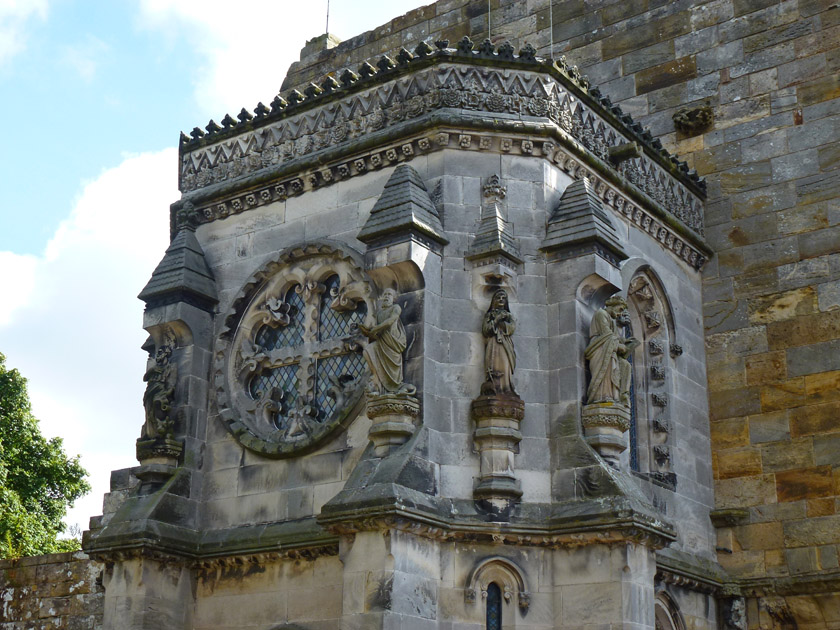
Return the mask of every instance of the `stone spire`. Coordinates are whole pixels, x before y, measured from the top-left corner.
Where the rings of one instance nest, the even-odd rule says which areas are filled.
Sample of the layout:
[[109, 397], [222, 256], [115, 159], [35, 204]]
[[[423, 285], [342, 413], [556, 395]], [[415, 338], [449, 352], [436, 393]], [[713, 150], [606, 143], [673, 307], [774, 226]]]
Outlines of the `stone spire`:
[[541, 249], [565, 253], [567, 257], [596, 252], [610, 262], [616, 264], [627, 257], [619, 241], [616, 230], [604, 208], [601, 200], [595, 192], [592, 183], [586, 178], [574, 182], [566, 188], [557, 207], [548, 222], [546, 237], [543, 242]]
[[138, 296], [150, 308], [180, 302], [186, 302], [211, 313], [218, 300], [214, 277], [206, 262], [204, 253], [196, 237], [194, 224], [186, 220], [175, 236], [161, 261], [156, 268], [147, 284]]
[[502, 255], [517, 263], [522, 263], [522, 258], [510, 224], [503, 218], [501, 203], [506, 195], [506, 187], [502, 185], [498, 175], [491, 175], [484, 187], [484, 193], [485, 201], [482, 207], [480, 223], [474, 240], [466, 255], [467, 259], [474, 259]]
[[442, 244], [447, 243], [439, 215], [419, 174], [409, 164], [399, 164], [385, 185], [382, 193], [371, 211], [370, 216], [356, 238], [369, 245], [388, 236], [417, 232]]

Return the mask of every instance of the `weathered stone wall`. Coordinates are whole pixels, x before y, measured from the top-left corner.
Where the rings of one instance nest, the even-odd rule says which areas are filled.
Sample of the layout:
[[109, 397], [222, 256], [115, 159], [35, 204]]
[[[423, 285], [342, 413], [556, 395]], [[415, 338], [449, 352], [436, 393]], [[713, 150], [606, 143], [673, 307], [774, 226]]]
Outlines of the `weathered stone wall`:
[[102, 626], [104, 591], [101, 582], [102, 565], [89, 560], [83, 552], [48, 555], [0, 561], [0, 630], [50, 630], [57, 628], [72, 630], [96, 630]]
[[[838, 571], [840, 468], [840, 386], [840, 228], [838, 163], [840, 131], [840, 7], [830, 0], [680, 0], [570, 0], [553, 4], [553, 29], [546, 0], [491, 1], [490, 16], [484, 1], [446, 0], [417, 10], [329, 50], [309, 56], [293, 67], [283, 87], [298, 86], [332, 69], [405, 46], [413, 47], [419, 39], [479, 40], [487, 35], [488, 16], [494, 43], [509, 39], [517, 46], [530, 43], [546, 54], [553, 34], [554, 55], [566, 54], [601, 89], [703, 175], [708, 182], [707, 237], [718, 254], [704, 270], [705, 323], [717, 507], [743, 510], [728, 515], [730, 527], [720, 528], [720, 563], [741, 578], [792, 577], [778, 587], [790, 590], [797, 580], [819, 590], [821, 579]], [[715, 122], [702, 133], [690, 136], [676, 132], [671, 116], [681, 107], [704, 105], [712, 107]], [[817, 625], [837, 622], [826, 603], [798, 618]], [[750, 614], [751, 625], [760, 623], [757, 607]]]

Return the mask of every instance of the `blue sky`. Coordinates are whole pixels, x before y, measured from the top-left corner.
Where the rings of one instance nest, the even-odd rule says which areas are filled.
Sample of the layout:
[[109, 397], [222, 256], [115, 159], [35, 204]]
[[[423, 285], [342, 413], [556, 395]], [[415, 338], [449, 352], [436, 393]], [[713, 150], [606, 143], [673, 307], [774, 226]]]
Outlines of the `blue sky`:
[[[110, 470], [135, 465], [134, 444], [143, 420], [142, 398], [145, 355], [139, 348], [147, 336], [142, 329], [142, 304], [136, 298], [168, 244], [168, 205], [177, 199], [177, 141], [181, 132], [272, 99], [307, 39], [323, 33], [327, 2], [183, 0], [76, 1], [72, 0], [0, 0], [0, 111], [5, 145], [0, 153], [0, 350], [28, 379], [34, 410], [46, 435], [63, 437], [68, 453], [81, 455], [95, 489], [70, 512], [67, 522], [86, 528], [88, 516], [100, 514]], [[425, 3], [412, 0], [330, 0], [330, 32], [347, 39]]]

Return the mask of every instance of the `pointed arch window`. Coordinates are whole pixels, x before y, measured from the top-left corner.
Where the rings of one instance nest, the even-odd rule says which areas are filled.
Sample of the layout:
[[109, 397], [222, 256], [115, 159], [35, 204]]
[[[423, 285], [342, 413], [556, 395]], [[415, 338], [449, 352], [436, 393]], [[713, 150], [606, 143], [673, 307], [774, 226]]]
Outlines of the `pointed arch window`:
[[630, 358], [632, 366], [630, 447], [630, 469], [668, 487], [673, 487], [675, 479], [671, 463], [671, 423], [668, 419], [668, 405], [673, 378], [669, 378], [669, 370], [675, 357], [674, 332], [672, 312], [661, 284], [650, 269], [642, 269], [632, 278], [628, 290], [628, 303], [632, 332], [642, 342]]

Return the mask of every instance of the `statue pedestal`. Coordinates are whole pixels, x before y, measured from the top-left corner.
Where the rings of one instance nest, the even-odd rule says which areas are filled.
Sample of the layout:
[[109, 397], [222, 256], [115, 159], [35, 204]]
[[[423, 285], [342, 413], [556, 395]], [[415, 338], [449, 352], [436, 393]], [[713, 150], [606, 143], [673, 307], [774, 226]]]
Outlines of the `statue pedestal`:
[[367, 415], [372, 420], [372, 425], [369, 430], [369, 438], [373, 445], [377, 457], [385, 457], [396, 448], [404, 444], [415, 431], [414, 421], [420, 410], [420, 405], [418, 399], [406, 394], [385, 394], [367, 397]]
[[602, 402], [584, 405], [581, 413], [582, 423], [586, 440], [611, 467], [618, 468], [619, 458], [622, 452], [628, 448], [626, 433], [630, 426], [630, 411], [626, 406], [612, 402]]
[[136, 456], [141, 465], [135, 474], [142, 482], [160, 483], [165, 481], [175, 473], [183, 448], [182, 441], [164, 437], [155, 438], [139, 438], [136, 443]]
[[474, 497], [491, 511], [504, 513], [509, 511], [523, 493], [514, 472], [514, 454], [522, 437], [519, 427], [524, 415], [524, 402], [517, 396], [503, 396], [483, 395], [472, 402], [471, 410], [476, 426], [474, 433], [474, 440], [480, 455], [480, 478], [474, 490]]

